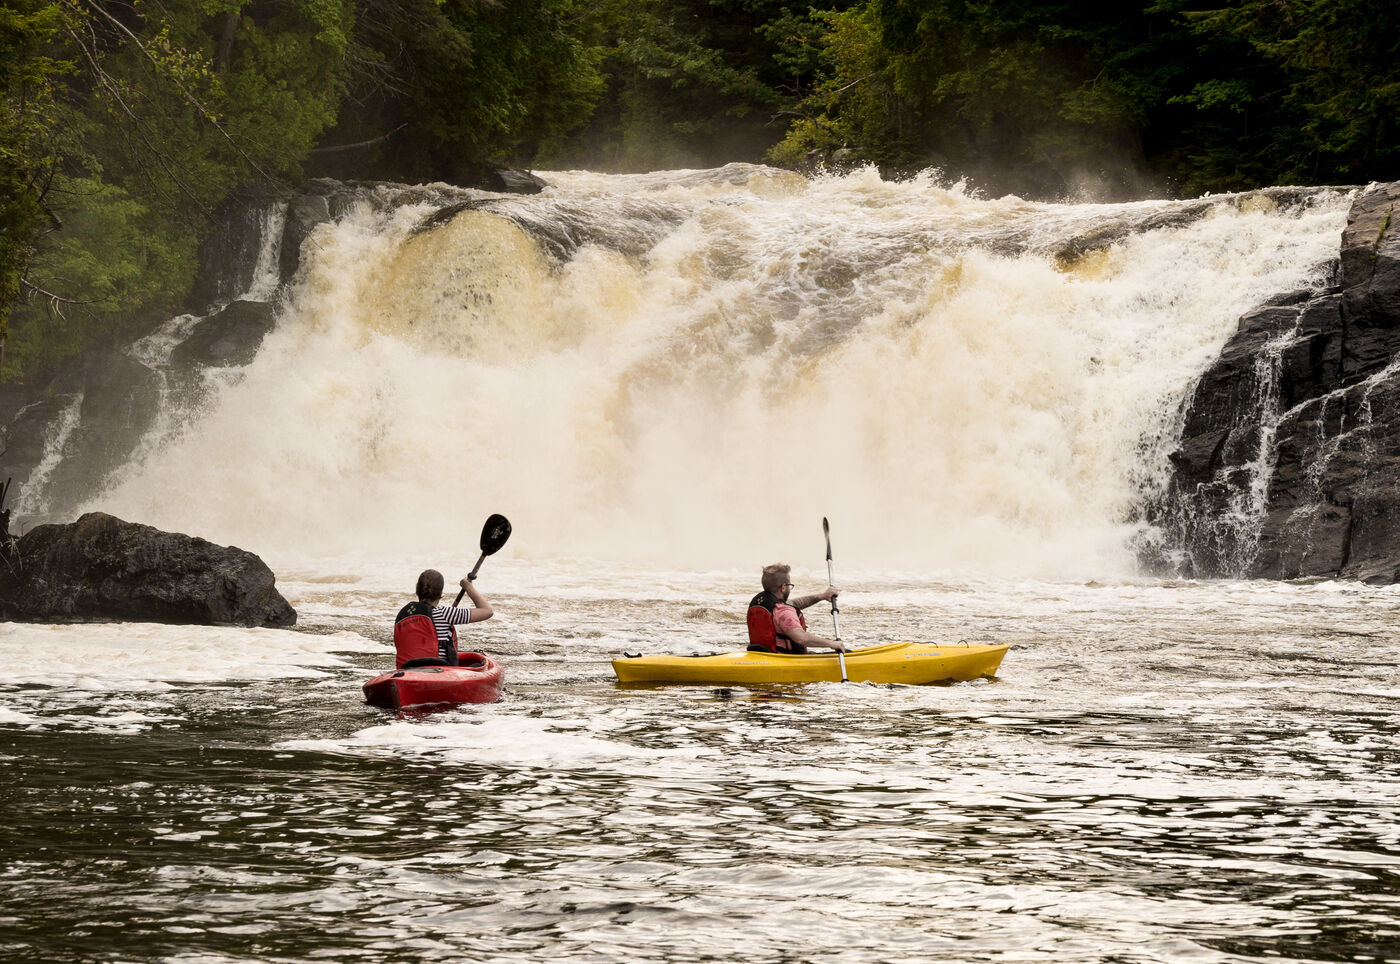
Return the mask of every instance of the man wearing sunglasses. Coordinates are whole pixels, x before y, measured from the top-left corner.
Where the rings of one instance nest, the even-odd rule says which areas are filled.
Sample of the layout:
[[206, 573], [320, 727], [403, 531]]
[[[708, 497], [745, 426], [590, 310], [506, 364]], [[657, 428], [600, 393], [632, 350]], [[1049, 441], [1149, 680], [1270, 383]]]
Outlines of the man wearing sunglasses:
[[764, 567], [761, 579], [763, 590], [750, 601], [747, 618], [750, 650], [780, 653], [806, 653], [809, 647], [826, 648], [841, 652], [847, 651], [843, 643], [816, 635], [808, 631], [801, 611], [820, 601], [833, 600], [839, 593], [835, 587], [829, 586], [821, 593], [790, 599], [792, 588], [789, 565], [775, 564]]

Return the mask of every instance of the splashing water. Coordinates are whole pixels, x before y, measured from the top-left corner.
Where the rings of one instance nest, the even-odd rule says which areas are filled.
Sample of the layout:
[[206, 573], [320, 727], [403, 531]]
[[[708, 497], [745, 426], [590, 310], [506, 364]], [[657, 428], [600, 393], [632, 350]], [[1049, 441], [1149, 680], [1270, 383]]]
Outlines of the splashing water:
[[[508, 514], [523, 558], [586, 558], [701, 566], [781, 558], [806, 551], [815, 519], [830, 516], [848, 562], [1054, 576], [1128, 573], [1136, 506], [1161, 483], [1178, 430], [1180, 402], [1246, 310], [1276, 292], [1320, 283], [1346, 217], [1347, 196], [1327, 193], [1285, 208], [1253, 195], [1190, 203], [1086, 205], [975, 199], [926, 177], [892, 184], [869, 172], [813, 179], [737, 164], [718, 171], [631, 176], [555, 173], [541, 196], [484, 199], [423, 229], [440, 204], [362, 204], [309, 239], [294, 292], [255, 360], [192, 418], [178, 420], [95, 506], [131, 519], [242, 545], [276, 559], [336, 556], [377, 559], [472, 542], [485, 512]], [[1074, 241], [1108, 232], [1118, 240], [1083, 251]]]

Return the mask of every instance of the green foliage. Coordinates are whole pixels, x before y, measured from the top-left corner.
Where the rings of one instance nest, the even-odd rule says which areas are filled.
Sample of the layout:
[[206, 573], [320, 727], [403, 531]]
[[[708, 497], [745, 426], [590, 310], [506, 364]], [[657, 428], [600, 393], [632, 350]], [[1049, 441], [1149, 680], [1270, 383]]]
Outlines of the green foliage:
[[354, 13], [350, 0], [295, 0], [275, 4], [220, 0], [110, 7], [104, 0], [58, 0], [41, 7], [30, 0], [30, 21], [18, 19], [25, 7], [9, 0], [0, 17], [0, 43], [20, 43], [17, 57], [5, 57], [7, 105], [0, 149], [22, 159], [0, 189], [0, 237], [6, 253], [0, 298], [12, 307], [23, 283], [30, 297], [13, 311], [12, 346], [2, 374], [11, 379], [68, 355], [130, 320], [174, 307], [191, 282], [197, 233], [207, 212], [241, 185], [255, 179], [294, 176], [316, 139], [334, 120], [344, 88], [345, 59]]
[[597, 108], [586, 125], [558, 145], [545, 160], [611, 170], [647, 170], [662, 167], [710, 166], [733, 160], [757, 160], [780, 137], [789, 107], [805, 93], [822, 56], [820, 23], [807, 14], [769, 0], [601, 0], [586, 22], [605, 85]]
[[812, 91], [794, 107], [795, 118], [782, 141], [769, 150], [768, 159], [783, 166], [800, 167], [825, 158], [843, 148], [850, 152], [849, 160], [889, 165], [899, 165], [912, 150], [904, 128], [905, 113], [891, 86], [890, 53], [881, 41], [878, 20], [869, 6], [861, 5], [845, 11], [813, 11], [811, 21], [823, 31], [820, 44], [821, 56], [813, 73], [817, 79]]
[[[839, 17], [827, 17], [825, 72], [772, 157], [781, 163], [845, 145], [858, 157], [901, 171], [935, 164], [977, 178], [984, 186], [1046, 195], [1072, 188], [1085, 175], [1115, 193], [1135, 196], [1158, 179], [1185, 193], [1251, 187], [1282, 180], [1305, 183], [1362, 181], [1394, 176], [1400, 143], [1400, 7], [1382, 0], [1220, 0], [1210, 9], [1189, 0], [1156, 0], [1137, 6], [1028, 0], [867, 0]], [[859, 55], [851, 56], [852, 36], [859, 37]]]
[[570, 0], [522, 0], [509, 6], [478, 2], [444, 4], [449, 24], [469, 54], [464, 60], [441, 64], [417, 97], [415, 106], [423, 112], [425, 130], [438, 144], [464, 150], [469, 157], [480, 158], [496, 154], [528, 162], [550, 138], [588, 113], [601, 84], [591, 55], [568, 29], [574, 5]]
[[229, 136], [219, 148], [224, 165], [246, 179], [246, 169], [240, 169], [229, 143], [243, 144], [252, 162], [273, 173], [295, 173], [321, 133], [334, 124], [345, 87], [345, 58], [354, 14], [343, 0], [309, 0], [301, 5], [291, 5], [263, 26], [246, 16], [239, 21], [238, 34], [240, 39], [227, 71], [220, 77]]
[[[479, 163], [493, 159], [528, 165], [544, 149], [586, 119], [599, 94], [598, 54], [589, 43], [580, 5], [574, 0], [440, 0], [369, 0], [361, 5], [351, 51], [352, 69], [338, 127], [325, 137], [332, 151], [317, 157], [318, 171], [332, 175], [420, 180], [469, 178]], [[365, 148], [343, 154], [333, 149], [344, 144], [364, 144]]]
[[812, 95], [800, 106], [805, 120], [793, 126], [772, 157], [788, 161], [799, 152], [847, 146], [859, 157], [899, 171], [939, 165], [952, 173], [976, 175], [984, 184], [1044, 194], [1067, 190], [1085, 174], [1101, 179], [1106, 171], [1133, 170], [1141, 161], [1134, 131], [1143, 111], [1141, 87], [1107, 66], [1129, 54], [1138, 35], [1107, 3], [1051, 3], [1016, 0], [994, 4], [939, 0], [871, 0], [827, 20], [828, 71]]
[[47, 222], [43, 204], [44, 185], [52, 167], [45, 159], [45, 143], [49, 136], [57, 83], [72, 65], [48, 55], [44, 47], [65, 22], [65, 11], [60, 5], [32, 0], [12, 0], [0, 6], [0, 363], [8, 340], [11, 307], [19, 297], [35, 244]]
[[31, 283], [46, 291], [64, 291], [64, 304], [55, 305], [31, 299], [16, 306], [14, 333], [7, 360], [21, 372], [37, 364], [75, 353], [107, 332], [122, 330], [125, 312], [135, 305], [149, 312], [173, 314], [181, 296], [193, 280], [197, 239], [191, 226], [171, 225], [163, 212], [131, 196], [125, 189], [94, 178], [58, 178], [49, 193], [49, 201], [65, 229], [55, 232], [29, 273]]
[[472, 179], [484, 161], [635, 170], [761, 159], [801, 168], [823, 160], [873, 163], [895, 175], [935, 165], [986, 190], [1052, 197], [1087, 189], [1118, 196], [1247, 188], [1280, 181], [1340, 183], [1394, 177], [1400, 158], [1400, 7], [1389, 0], [1079, 0], [830, 0], [816, 8], [773, 0], [107, 0], [0, 0], [0, 351], [0, 378], [18, 378], [138, 318], [174, 308], [190, 281], [197, 238], [207, 212], [248, 182], [291, 180], [310, 173], [403, 180]]
[[[1197, 37], [1226, 37], [1246, 53], [1246, 71], [1236, 66], [1226, 74], [1213, 73], [1194, 87], [1187, 99], [1203, 111], [1224, 109], [1242, 112], [1253, 106], [1255, 129], [1266, 131], [1269, 177], [1302, 183], [1363, 181], [1394, 176], [1400, 150], [1400, 7], [1381, 0], [1237, 0], [1218, 9], [1201, 10], [1174, 4]], [[1210, 63], [1214, 72], [1233, 65]]]

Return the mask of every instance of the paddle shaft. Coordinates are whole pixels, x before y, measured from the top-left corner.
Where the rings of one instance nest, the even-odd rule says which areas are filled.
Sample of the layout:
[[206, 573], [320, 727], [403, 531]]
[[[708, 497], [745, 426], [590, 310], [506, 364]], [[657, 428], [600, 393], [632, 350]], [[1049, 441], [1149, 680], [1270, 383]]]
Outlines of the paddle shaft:
[[[839, 616], [839, 610], [835, 598], [830, 600], [831, 612], [833, 618], [834, 638], [838, 641], [840, 640], [838, 616]], [[829, 587], [834, 585], [833, 562], [828, 558], [828, 565]]]
[[[468, 582], [474, 581], [488, 553], [484, 551], [467, 577]], [[453, 605], [455, 607], [460, 603], [466, 591], [465, 586], [459, 590]]]
[[[826, 541], [826, 558], [828, 565], [829, 588], [834, 586], [834, 567], [830, 540], [828, 519], [823, 517], [823, 528]], [[835, 641], [840, 641], [838, 613], [840, 613], [834, 596], [830, 601]], [[848, 682], [848, 677], [844, 652], [837, 650], [840, 665], [842, 682]]]

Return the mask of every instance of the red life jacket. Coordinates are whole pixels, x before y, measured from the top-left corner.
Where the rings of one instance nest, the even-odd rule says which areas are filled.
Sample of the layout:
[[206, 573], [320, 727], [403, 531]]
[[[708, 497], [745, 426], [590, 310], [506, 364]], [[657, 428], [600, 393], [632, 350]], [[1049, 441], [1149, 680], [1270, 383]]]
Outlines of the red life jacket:
[[451, 637], [450, 651], [444, 652], [437, 635], [435, 625], [431, 617], [432, 605], [419, 601], [407, 604], [397, 615], [394, 627], [394, 639], [396, 651], [396, 668], [402, 669], [409, 660], [440, 659], [449, 665], [457, 665], [457, 635], [455, 626], [449, 626]]
[[[806, 647], [790, 639], [777, 629], [774, 619], [774, 609], [781, 601], [765, 590], [756, 595], [750, 602], [747, 617], [749, 643], [748, 650], [781, 653], [807, 653]], [[805, 617], [798, 610], [798, 617], [801, 627], [806, 630]]]

